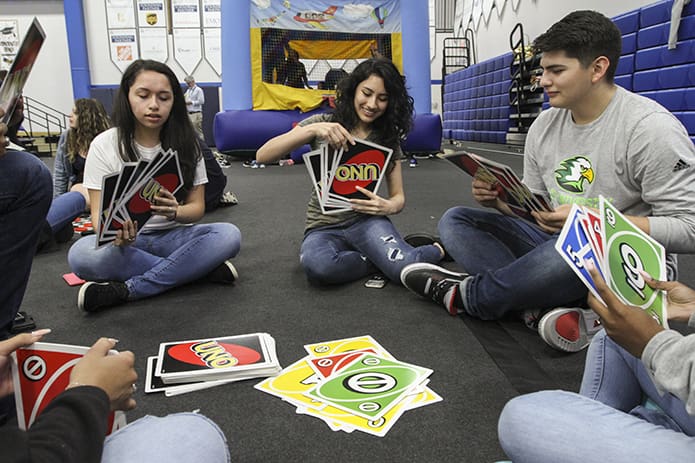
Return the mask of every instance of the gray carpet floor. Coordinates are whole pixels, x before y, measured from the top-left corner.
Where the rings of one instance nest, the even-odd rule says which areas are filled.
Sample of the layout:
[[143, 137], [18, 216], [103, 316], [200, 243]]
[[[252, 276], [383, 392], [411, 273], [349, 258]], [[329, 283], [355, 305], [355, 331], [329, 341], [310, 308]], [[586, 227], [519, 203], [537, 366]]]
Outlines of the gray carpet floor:
[[[99, 335], [119, 338], [119, 349], [135, 352], [140, 386], [136, 394], [138, 408], [127, 414], [129, 422], [147, 414], [158, 415], [181, 411], [199, 410], [217, 422], [226, 434], [234, 461], [252, 462], [287, 461], [372, 461], [489, 462], [504, 459], [496, 434], [497, 416], [507, 401], [529, 387], [518, 387], [525, 373], [514, 366], [529, 365], [528, 374], [540, 379], [536, 386], [578, 390], [585, 353], [567, 355], [552, 350], [519, 320], [511, 319], [498, 323], [452, 318], [443, 309], [417, 297], [393, 281], [382, 289], [366, 289], [363, 280], [337, 287], [319, 288], [309, 285], [298, 263], [306, 203], [311, 187], [304, 165], [254, 169], [242, 168], [241, 159], [234, 159], [226, 170], [229, 190], [237, 194], [240, 204], [206, 214], [204, 221], [231, 221], [243, 231], [242, 251], [234, 261], [241, 278], [231, 288], [204, 283], [188, 285], [161, 295], [90, 315], [81, 314], [76, 307], [77, 288], [67, 286], [60, 276], [69, 271], [66, 259], [69, 243], [52, 252], [36, 256], [23, 308], [35, 318], [39, 326], [54, 329], [45, 341], [89, 346]], [[304, 344], [369, 334], [398, 359], [434, 370], [429, 387], [444, 398], [441, 402], [405, 413], [383, 439], [362, 433], [333, 432], [319, 419], [295, 413], [294, 406], [254, 389], [255, 379], [168, 398], [143, 392], [147, 356], [156, 355], [161, 342], [250, 333], [267, 332], [276, 339], [278, 356], [283, 367], [305, 356]], [[443, 159], [420, 159], [418, 168], [403, 168], [407, 205], [403, 212], [392, 219], [402, 233], [435, 232], [438, 219], [447, 208], [460, 204], [472, 205], [470, 178]], [[505, 338], [507, 362], [491, 357], [484, 334]], [[521, 156], [495, 152], [479, 146], [482, 153], [521, 169]], [[694, 276], [692, 260], [685, 259], [686, 277]]]

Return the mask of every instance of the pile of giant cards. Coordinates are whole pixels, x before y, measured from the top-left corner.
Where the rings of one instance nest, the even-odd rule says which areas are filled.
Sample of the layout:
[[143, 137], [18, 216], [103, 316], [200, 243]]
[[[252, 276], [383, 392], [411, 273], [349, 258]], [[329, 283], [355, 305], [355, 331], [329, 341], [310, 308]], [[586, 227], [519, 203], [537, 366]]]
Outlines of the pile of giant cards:
[[145, 392], [165, 392], [166, 397], [208, 388], [227, 383], [277, 374], [281, 368], [277, 358], [274, 339], [267, 332], [232, 336], [160, 343], [158, 356], [148, 357]]
[[663, 246], [633, 224], [602, 196], [599, 197], [600, 212], [574, 205], [561, 231], [555, 246], [557, 250], [591, 292], [600, 300], [595, 284], [585, 265], [585, 261], [591, 261], [614, 293], [625, 303], [645, 309], [667, 329], [666, 299], [663, 291], [650, 288], [640, 272], [645, 272], [652, 277], [659, 280], [666, 280], [665, 251]]
[[383, 437], [405, 411], [442, 401], [441, 397], [427, 387], [432, 370], [403, 362], [397, 360], [370, 336], [351, 338], [317, 343], [304, 346], [308, 355], [282, 370], [278, 375], [264, 380], [255, 386], [259, 390], [279, 397], [297, 407], [297, 413], [310, 415], [321, 419], [334, 431], [342, 430], [349, 433], [356, 430]]
[[530, 222], [536, 222], [530, 212], [552, 212], [549, 199], [542, 195], [532, 193], [509, 166], [472, 153], [464, 152], [458, 152], [443, 156], [443, 157], [473, 177], [495, 186], [498, 193], [498, 198], [506, 204], [514, 214]]
[[99, 223], [97, 233], [97, 248], [114, 241], [118, 232], [127, 220], [137, 221], [139, 231], [153, 215], [150, 207], [161, 187], [165, 188], [181, 201], [183, 181], [177, 152], [170, 149], [165, 152], [161, 150], [152, 160], [141, 159], [137, 162], [128, 162], [123, 164], [120, 171], [104, 176], [102, 180], [101, 200], [99, 212]]
[[[85, 355], [89, 348], [85, 347], [41, 342], [37, 342], [29, 346], [17, 349], [12, 355], [12, 372], [18, 423], [20, 429], [26, 430], [34, 423], [39, 415], [53, 399], [66, 389], [69, 384], [70, 373], [74, 365]], [[109, 414], [108, 433], [113, 432], [126, 425], [125, 414], [119, 410]]]
[[320, 149], [303, 154], [303, 157], [314, 187], [323, 214], [334, 214], [351, 210], [350, 199], [368, 199], [365, 194], [355, 188], [359, 186], [373, 193], [377, 192], [392, 153], [391, 149], [360, 139], [355, 139], [356, 145], [350, 145], [348, 149], [335, 150], [327, 144], [321, 145]]

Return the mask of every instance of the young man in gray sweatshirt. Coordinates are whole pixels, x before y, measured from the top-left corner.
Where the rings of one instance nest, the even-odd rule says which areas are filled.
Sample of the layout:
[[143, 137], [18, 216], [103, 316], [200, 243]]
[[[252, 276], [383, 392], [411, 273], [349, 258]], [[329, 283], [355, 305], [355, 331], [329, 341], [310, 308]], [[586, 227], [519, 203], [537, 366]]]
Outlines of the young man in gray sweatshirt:
[[533, 213], [537, 225], [517, 218], [499, 198], [495, 185], [474, 178], [471, 193], [479, 204], [494, 211], [479, 208], [457, 207], [448, 210], [439, 222], [439, 234], [446, 250], [466, 273], [455, 273], [431, 264], [413, 264], [402, 269], [401, 280], [410, 290], [443, 305], [453, 315], [463, 312], [482, 319], [497, 319], [512, 311], [545, 311], [538, 326], [541, 338], [554, 348], [571, 352], [584, 349], [601, 327], [594, 313], [586, 307], [587, 289], [555, 249], [556, 240], [573, 204], [597, 209], [599, 195], [603, 195], [634, 224], [666, 247], [669, 280], [677, 277], [676, 253], [695, 253], [695, 149], [683, 125], [667, 110], [653, 100], [634, 94], [614, 84], [614, 76], [621, 50], [621, 33], [611, 20], [594, 11], [577, 11], [568, 15], [535, 40], [534, 47], [542, 56], [543, 73], [540, 80], [552, 107], [539, 115], [528, 131], [524, 157], [524, 182], [532, 192], [549, 196], [554, 206], [554, 212]]

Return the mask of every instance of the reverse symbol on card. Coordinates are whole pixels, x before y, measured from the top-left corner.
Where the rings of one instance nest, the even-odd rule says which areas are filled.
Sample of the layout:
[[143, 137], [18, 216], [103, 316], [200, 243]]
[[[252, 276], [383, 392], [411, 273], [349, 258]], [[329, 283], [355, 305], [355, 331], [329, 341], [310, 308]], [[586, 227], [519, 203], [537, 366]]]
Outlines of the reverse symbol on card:
[[314, 350], [315, 352], [320, 353], [324, 353], [328, 351], [329, 350], [329, 346], [325, 345], [321, 346], [317, 346]]
[[45, 375], [47, 371], [47, 367], [46, 363], [44, 359], [35, 355], [27, 357], [22, 366], [23, 372], [26, 378], [32, 381], [37, 381], [42, 379]]
[[396, 379], [389, 375], [376, 372], [371, 372], [367, 373], [361, 373], [347, 377], [344, 381], [344, 386], [351, 391], [364, 394], [376, 394], [388, 391], [394, 388], [397, 383]]

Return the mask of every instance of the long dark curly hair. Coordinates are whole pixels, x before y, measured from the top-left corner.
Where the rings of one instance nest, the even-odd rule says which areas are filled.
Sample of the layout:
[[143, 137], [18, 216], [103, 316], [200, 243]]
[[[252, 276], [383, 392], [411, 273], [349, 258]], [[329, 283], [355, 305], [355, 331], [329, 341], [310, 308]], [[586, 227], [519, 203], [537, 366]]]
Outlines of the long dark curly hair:
[[375, 139], [387, 147], [395, 148], [411, 129], [413, 121], [414, 103], [406, 88], [405, 80], [391, 60], [384, 58], [372, 58], [362, 62], [346, 77], [339, 82], [336, 89], [336, 106], [332, 120], [341, 124], [350, 132], [357, 126], [359, 119], [354, 108], [354, 99], [357, 86], [372, 75], [377, 75], [383, 79], [385, 88], [388, 95], [388, 105], [384, 114], [372, 123], [372, 131], [376, 132]]
[[74, 162], [76, 156], [82, 153], [87, 153], [92, 140], [99, 134], [110, 127], [110, 121], [106, 112], [102, 104], [98, 100], [91, 98], [80, 98], [75, 101], [74, 109], [77, 124], [77, 128], [70, 128], [67, 135], [66, 146], [67, 155], [70, 162]]
[[114, 125], [118, 128], [119, 152], [122, 159], [127, 162], [137, 161], [139, 156], [134, 146], [134, 139], [136, 124], [136, 119], [132, 111], [128, 97], [130, 89], [138, 75], [145, 71], [152, 71], [165, 75], [169, 81], [173, 96], [173, 105], [168, 118], [161, 128], [159, 136], [162, 150], [172, 149], [178, 152], [184, 184], [184, 190], [189, 191], [192, 187], [196, 166], [202, 155], [197, 135], [189, 118], [182, 89], [180, 84], [172, 70], [166, 64], [152, 60], [136, 60], [125, 70], [114, 102], [113, 117]]

